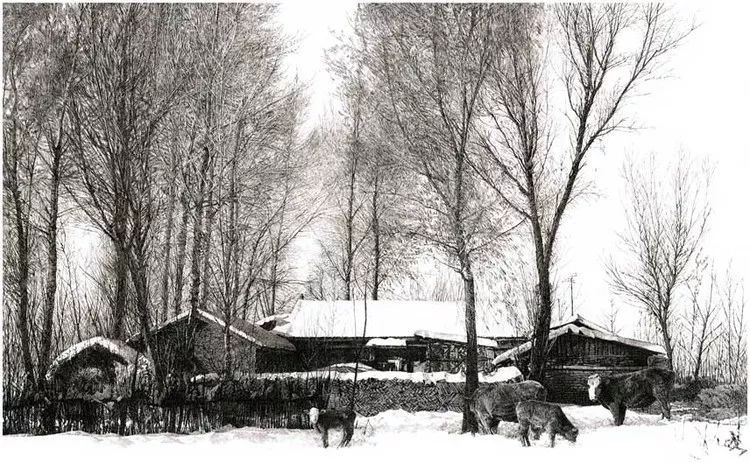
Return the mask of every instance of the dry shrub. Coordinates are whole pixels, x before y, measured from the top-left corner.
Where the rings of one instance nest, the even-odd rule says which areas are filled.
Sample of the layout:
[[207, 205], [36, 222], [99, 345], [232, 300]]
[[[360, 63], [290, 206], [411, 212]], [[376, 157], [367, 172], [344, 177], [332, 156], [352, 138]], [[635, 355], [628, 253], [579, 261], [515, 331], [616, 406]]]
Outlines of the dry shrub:
[[710, 409], [730, 409], [734, 411], [738, 414], [747, 414], [747, 386], [730, 384], [726, 384], [701, 390], [698, 394], [698, 402], [703, 408]]

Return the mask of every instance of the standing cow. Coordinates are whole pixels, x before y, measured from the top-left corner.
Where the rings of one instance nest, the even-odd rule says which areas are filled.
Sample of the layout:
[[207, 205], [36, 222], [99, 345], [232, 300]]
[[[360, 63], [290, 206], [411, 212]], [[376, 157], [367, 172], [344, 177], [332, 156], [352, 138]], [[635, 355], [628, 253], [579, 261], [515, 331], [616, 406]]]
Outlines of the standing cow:
[[588, 377], [589, 396], [592, 401], [598, 401], [611, 412], [616, 427], [623, 423], [627, 407], [638, 408], [647, 407], [657, 400], [661, 407], [663, 418], [671, 419], [669, 399], [674, 382], [674, 372], [667, 369], [651, 367], [631, 373], [603, 376], [596, 374]]
[[535, 381], [528, 380], [518, 383], [498, 383], [478, 389], [471, 402], [471, 410], [476, 417], [481, 432], [495, 434], [499, 421], [517, 422], [516, 405], [520, 402], [530, 400], [546, 401], [547, 392], [543, 385]]

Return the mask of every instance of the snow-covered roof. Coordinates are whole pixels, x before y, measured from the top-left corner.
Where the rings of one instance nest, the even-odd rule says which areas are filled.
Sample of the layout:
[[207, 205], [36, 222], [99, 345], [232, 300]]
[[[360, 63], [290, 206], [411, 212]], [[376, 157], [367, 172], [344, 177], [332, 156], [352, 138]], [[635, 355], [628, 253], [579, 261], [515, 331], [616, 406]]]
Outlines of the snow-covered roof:
[[406, 347], [406, 340], [401, 338], [371, 338], [366, 344], [366, 346], [395, 347]]
[[[379, 300], [367, 302], [367, 323], [365, 337], [394, 338], [402, 338], [413, 337], [419, 331], [465, 336], [464, 308], [462, 302], [412, 301]], [[326, 301], [300, 300], [291, 313], [285, 335], [292, 337], [363, 337], [365, 306], [364, 301]], [[488, 338], [512, 336], [512, 330], [508, 325], [498, 321], [485, 321], [477, 316], [477, 335]]]
[[[385, 380], [396, 380], [432, 383], [443, 381], [451, 383], [460, 383], [465, 382], [465, 375], [461, 372], [455, 373], [443, 372], [422, 372], [380, 371], [376, 370], [366, 371], [360, 370], [357, 376], [358, 381], [363, 381], [368, 379]], [[333, 371], [327, 368], [308, 372], [266, 373], [255, 375], [256, 379], [269, 379], [292, 378], [334, 377], [343, 381], [352, 381], [354, 377], [354, 371], [341, 372]], [[516, 379], [523, 379], [522, 373], [514, 366], [498, 368], [490, 374], [479, 372], [479, 383], [489, 383], [506, 382]]]
[[[244, 339], [261, 347], [272, 348], [293, 351], [295, 350], [294, 346], [286, 339], [249, 322], [239, 319], [235, 319], [230, 326], [230, 332]], [[214, 323], [224, 329], [225, 323], [221, 317], [199, 309], [196, 312], [196, 317], [207, 323]], [[168, 326], [187, 318], [190, 314], [190, 310], [187, 310], [169, 319], [155, 327], [152, 331], [157, 332]], [[129, 339], [128, 342], [134, 341], [140, 339], [140, 332]]]
[[[463, 343], [466, 343], [466, 335], [464, 334], [438, 333], [425, 330], [417, 330], [414, 334], [418, 337]], [[494, 339], [479, 337], [477, 337], [477, 345], [483, 346], [497, 348], [498, 344]]]
[[55, 375], [61, 366], [70, 361], [80, 354], [86, 351], [100, 349], [108, 352], [119, 359], [123, 364], [130, 365], [135, 363], [137, 358], [141, 361], [147, 361], [144, 356], [123, 342], [118, 340], [98, 336], [80, 342], [69, 347], [57, 356], [52, 362], [46, 373], [46, 379], [51, 380]]
[[[578, 315], [574, 315], [563, 323], [550, 328], [549, 339], [552, 340], [566, 333], [570, 333], [591, 338], [615, 342], [650, 351], [659, 354], [665, 354], [665, 349], [661, 346], [630, 338], [617, 335], [594, 323]], [[528, 341], [499, 355], [493, 360], [493, 364], [497, 365], [507, 360], [511, 360], [522, 354], [531, 350], [532, 345], [532, 341]]]
[[255, 322], [255, 325], [260, 326], [265, 328], [264, 324], [265, 325], [272, 324], [273, 328], [270, 329], [266, 328], [267, 330], [271, 332], [282, 336], [286, 335], [290, 325], [289, 321], [290, 315], [289, 313], [282, 313], [280, 314], [274, 314], [263, 318]]

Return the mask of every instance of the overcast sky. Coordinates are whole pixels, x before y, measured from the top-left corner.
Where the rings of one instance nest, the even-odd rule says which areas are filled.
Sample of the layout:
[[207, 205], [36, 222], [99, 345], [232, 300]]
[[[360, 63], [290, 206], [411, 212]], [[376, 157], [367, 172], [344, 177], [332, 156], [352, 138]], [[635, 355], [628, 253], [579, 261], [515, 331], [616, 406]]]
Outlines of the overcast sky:
[[[616, 244], [616, 233], [624, 225], [621, 170], [625, 156], [647, 156], [652, 153], [665, 161], [673, 161], [681, 150], [696, 159], [708, 158], [715, 168], [710, 197], [713, 211], [705, 246], [706, 254], [715, 258], [717, 268], [723, 269], [731, 262], [735, 275], [747, 281], [750, 274], [750, 246], [748, 242], [748, 205], [750, 177], [750, 143], [747, 136], [750, 128], [746, 111], [749, 106], [747, 47], [749, 43], [747, 20], [750, 16], [747, 3], [716, 5], [715, 2], [675, 5], [676, 11], [688, 22], [695, 19], [699, 27], [672, 56], [668, 64], [669, 78], [646, 86], [648, 94], [635, 99], [628, 110], [642, 128], [636, 132], [613, 134], [590, 158], [588, 177], [593, 180], [599, 195], [582, 200], [566, 217], [562, 231], [559, 276], [563, 281], [575, 272], [574, 288], [575, 304], [581, 313], [596, 318], [603, 307], [610, 305], [611, 295], [605, 276], [604, 264]], [[294, 2], [282, 5], [280, 18], [288, 32], [300, 37], [300, 48], [289, 62], [302, 78], [310, 81], [312, 94], [309, 116], [313, 122], [324, 113], [334, 98], [334, 86], [323, 62], [323, 50], [335, 42], [333, 31], [348, 31], [355, 4], [347, 2], [322, 3]]]

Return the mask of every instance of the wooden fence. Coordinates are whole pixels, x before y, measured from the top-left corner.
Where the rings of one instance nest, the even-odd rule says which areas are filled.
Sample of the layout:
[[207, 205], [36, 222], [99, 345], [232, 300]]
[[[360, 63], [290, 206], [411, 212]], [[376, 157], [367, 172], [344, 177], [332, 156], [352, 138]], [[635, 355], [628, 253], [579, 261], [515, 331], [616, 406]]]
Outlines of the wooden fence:
[[[80, 397], [49, 400], [38, 399], [6, 402], [3, 411], [3, 434], [44, 434], [74, 431], [82, 431], [99, 434], [116, 433], [124, 435], [168, 432], [179, 433], [204, 432], [215, 430], [225, 425], [299, 429], [309, 427], [308, 411], [311, 406], [343, 408], [350, 406], [354, 382], [330, 377], [314, 378], [254, 379], [211, 387], [201, 386], [173, 390], [157, 404], [150, 400], [151, 394], [143, 394], [117, 401], [88, 400]], [[408, 411], [426, 411], [461, 410], [464, 384], [460, 383], [367, 379], [356, 384], [355, 411], [361, 415], [372, 416], [389, 409], [402, 409]]]
[[310, 403], [306, 400], [278, 401], [252, 401], [240, 402], [220, 401], [201, 403], [188, 403], [167, 406], [138, 401], [102, 402], [74, 399], [42, 403], [5, 406], [3, 412], [3, 434], [45, 434], [75, 431], [82, 431], [99, 434], [115, 433], [125, 435], [171, 432], [176, 433], [208, 432], [229, 424], [236, 427], [249, 426], [267, 428], [287, 428], [294, 429], [309, 428], [309, 418], [307, 414]]

